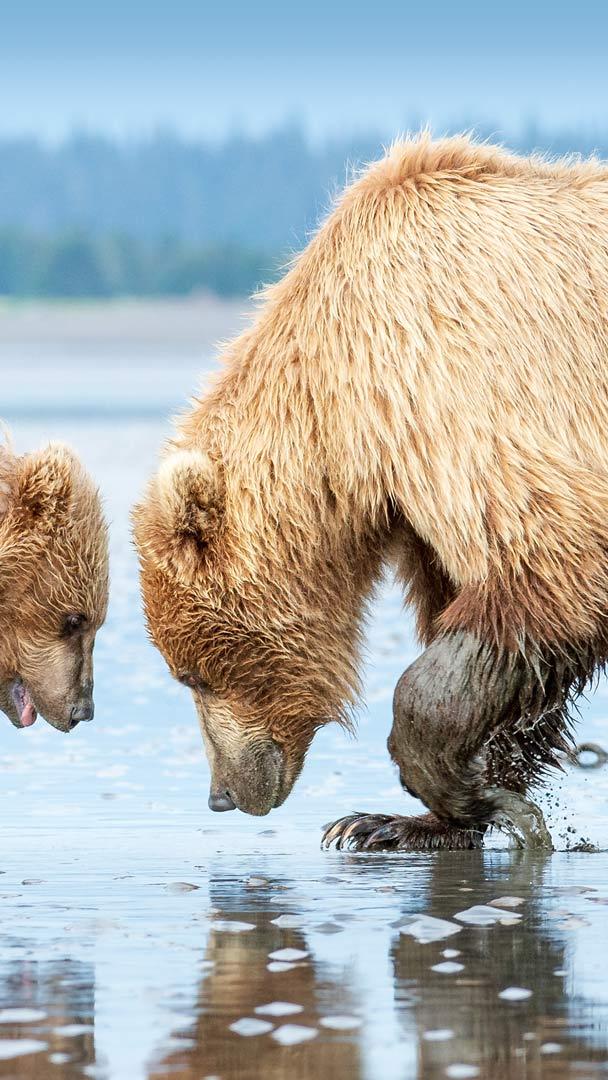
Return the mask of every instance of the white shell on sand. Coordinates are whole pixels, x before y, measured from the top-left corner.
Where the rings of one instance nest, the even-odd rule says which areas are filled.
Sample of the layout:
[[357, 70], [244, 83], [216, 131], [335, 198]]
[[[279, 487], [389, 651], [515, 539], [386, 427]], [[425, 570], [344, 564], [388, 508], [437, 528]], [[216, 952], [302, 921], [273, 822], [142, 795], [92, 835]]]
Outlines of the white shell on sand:
[[304, 1042], [309, 1041], [318, 1035], [318, 1029], [292, 1024], [288, 1024], [278, 1028], [272, 1033], [272, 1038], [283, 1046], [292, 1046]]
[[228, 1029], [239, 1035], [246, 1037], [261, 1035], [271, 1031], [273, 1026], [271, 1023], [255, 1018], [242, 1018], [230, 1025]]
[[0, 1060], [9, 1060], [15, 1057], [41, 1052], [47, 1048], [47, 1043], [31, 1039], [0, 1039]]
[[409, 917], [398, 926], [399, 932], [413, 937], [421, 943], [426, 944], [451, 936], [461, 931], [462, 927], [450, 921], [423, 914], [417, 914]]
[[255, 925], [247, 922], [241, 922], [237, 920], [216, 920], [212, 922], [211, 927], [214, 931], [239, 933], [249, 931], [255, 929]]
[[280, 961], [292, 962], [306, 958], [308, 956], [308, 952], [302, 950], [286, 947], [288, 948], [279, 949], [268, 954], [270, 959]]
[[275, 1001], [255, 1008], [256, 1013], [272, 1016], [283, 1016], [295, 1014], [303, 1011], [303, 1006], [293, 1003], [279, 1001]]
[[532, 996], [532, 992], [530, 989], [518, 987], [509, 987], [500, 992], [498, 996], [503, 1000], [514, 1002], [522, 1001], [527, 999]]
[[43, 1020], [47, 1017], [47, 1012], [32, 1008], [7, 1008], [0, 1010], [0, 1024], [7, 1023], [19, 1023], [38, 1022]]
[[[483, 926], [491, 926], [497, 923], [502, 922], [505, 918], [505, 912], [499, 908], [488, 905], [480, 904], [471, 907], [455, 914], [454, 918], [468, 925]], [[514, 912], [509, 912], [509, 922], [513, 924], [521, 919], [521, 915]]]

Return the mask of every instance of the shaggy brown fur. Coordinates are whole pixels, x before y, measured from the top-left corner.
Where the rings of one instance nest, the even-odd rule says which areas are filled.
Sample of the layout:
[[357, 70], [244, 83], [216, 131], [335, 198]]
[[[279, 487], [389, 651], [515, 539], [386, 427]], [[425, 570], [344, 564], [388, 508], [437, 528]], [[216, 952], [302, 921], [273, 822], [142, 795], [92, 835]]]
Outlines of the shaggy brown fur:
[[[464, 698], [474, 695], [470, 737], [457, 735], [453, 758], [481, 778], [474, 798], [434, 799], [438, 776], [420, 794], [440, 817], [466, 825], [491, 818], [497, 802], [486, 793], [497, 783], [521, 792], [564, 743], [567, 700], [605, 658], [608, 572], [608, 171], [595, 161], [548, 163], [457, 138], [434, 142], [426, 136], [397, 144], [353, 184], [281, 282], [267, 290], [255, 324], [227, 347], [220, 379], [183, 420], [134, 519], [150, 633], [176, 675], [193, 683], [202, 727], [217, 763], [213, 778], [241, 808], [263, 813], [288, 794], [317, 726], [344, 716], [356, 696], [359, 638], [367, 601], [385, 564], [393, 561], [416, 613], [422, 641], [464, 641], [459, 682]], [[426, 757], [432, 758], [435, 739], [452, 731], [464, 701], [429, 702]], [[256, 770], [273, 742], [282, 750], [285, 764], [256, 790]], [[424, 752], [412, 742], [402, 715], [401, 750], [392, 745], [406, 787], [409, 760]], [[525, 759], [512, 786], [496, 760], [516, 744]], [[492, 688], [488, 672], [499, 661], [510, 674]], [[439, 664], [444, 687], [450, 684], [449, 649]], [[547, 713], [539, 746], [526, 737]], [[244, 763], [243, 747], [255, 748]]]
[[6, 444], [0, 447], [0, 706], [17, 728], [33, 723], [38, 711], [57, 729], [68, 732], [78, 721], [92, 719], [93, 664], [92, 655], [95, 634], [105, 619], [108, 594], [108, 560], [106, 527], [97, 490], [74, 454], [62, 445], [52, 445], [41, 451], [18, 456]]

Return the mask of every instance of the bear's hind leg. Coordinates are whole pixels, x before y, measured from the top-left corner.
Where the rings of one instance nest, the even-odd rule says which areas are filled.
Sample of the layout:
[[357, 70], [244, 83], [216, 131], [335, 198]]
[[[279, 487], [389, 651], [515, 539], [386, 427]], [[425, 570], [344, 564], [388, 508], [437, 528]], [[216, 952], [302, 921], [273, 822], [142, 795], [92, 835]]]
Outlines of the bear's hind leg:
[[401, 677], [394, 696], [394, 721], [388, 745], [405, 789], [428, 805], [431, 813], [414, 817], [390, 817], [379, 815], [351, 815], [327, 827], [322, 843], [364, 850], [424, 850], [476, 848], [482, 846], [484, 832], [492, 823], [511, 833], [520, 846], [551, 848], [551, 840], [540, 810], [525, 797], [528, 782], [554, 760], [554, 750], [563, 746], [563, 716], [558, 706], [546, 717], [532, 715], [534, 676], [523, 657], [493, 648], [466, 631], [458, 631], [436, 639]]

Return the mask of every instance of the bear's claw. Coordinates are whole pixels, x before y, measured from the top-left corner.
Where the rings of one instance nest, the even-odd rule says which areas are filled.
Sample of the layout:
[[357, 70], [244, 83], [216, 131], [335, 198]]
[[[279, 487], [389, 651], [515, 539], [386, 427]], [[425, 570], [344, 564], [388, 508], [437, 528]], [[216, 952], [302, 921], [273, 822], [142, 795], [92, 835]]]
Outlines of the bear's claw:
[[335, 840], [338, 851], [347, 846], [360, 851], [374, 833], [391, 822], [392, 818], [388, 815], [374, 815], [355, 812], [325, 826], [321, 846], [328, 849]]
[[414, 817], [395, 815], [353, 813], [327, 825], [322, 836], [322, 847], [328, 849], [334, 842], [337, 850], [347, 849], [354, 851], [378, 852], [395, 851], [431, 851], [443, 849], [458, 850], [477, 849], [483, 847], [483, 831], [458, 828], [441, 821], [430, 813]]

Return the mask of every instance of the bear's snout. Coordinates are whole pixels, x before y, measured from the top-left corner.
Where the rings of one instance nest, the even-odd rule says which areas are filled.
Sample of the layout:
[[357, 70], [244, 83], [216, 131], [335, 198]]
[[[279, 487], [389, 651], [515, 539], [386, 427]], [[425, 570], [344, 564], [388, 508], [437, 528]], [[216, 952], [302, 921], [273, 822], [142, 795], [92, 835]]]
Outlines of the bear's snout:
[[208, 806], [215, 812], [223, 812], [237, 808], [243, 812], [256, 816], [264, 816], [284, 801], [292, 785], [286, 778], [286, 765], [284, 752], [273, 739], [257, 740], [243, 747], [237, 755], [228, 757], [216, 752], [214, 756]]

